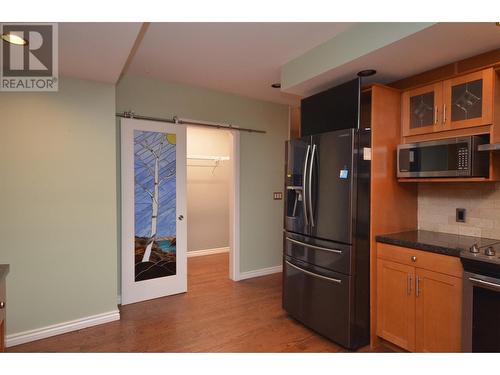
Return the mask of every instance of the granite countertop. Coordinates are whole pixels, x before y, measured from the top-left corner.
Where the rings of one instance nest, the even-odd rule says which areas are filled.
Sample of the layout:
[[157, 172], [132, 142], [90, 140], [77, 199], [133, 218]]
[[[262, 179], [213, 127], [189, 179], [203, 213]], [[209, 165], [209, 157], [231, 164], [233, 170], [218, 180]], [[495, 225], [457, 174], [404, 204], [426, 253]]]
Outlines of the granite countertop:
[[470, 248], [474, 244], [478, 244], [480, 247], [487, 246], [500, 242], [500, 240], [451, 234], [420, 230], [410, 231], [376, 236], [376, 241], [403, 247], [452, 256], [459, 257], [461, 250]]
[[9, 270], [9, 265], [5, 264], [0, 264], [0, 280], [2, 279], [8, 274]]

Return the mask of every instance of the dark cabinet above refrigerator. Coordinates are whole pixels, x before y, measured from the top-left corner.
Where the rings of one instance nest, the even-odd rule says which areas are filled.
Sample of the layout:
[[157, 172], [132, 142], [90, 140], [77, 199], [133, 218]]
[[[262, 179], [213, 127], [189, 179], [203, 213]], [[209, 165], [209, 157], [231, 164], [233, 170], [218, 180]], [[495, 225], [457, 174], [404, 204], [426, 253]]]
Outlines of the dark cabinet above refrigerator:
[[301, 101], [301, 137], [312, 135], [338, 130], [353, 128], [358, 128], [359, 120], [360, 98], [360, 78], [358, 78], [306, 98]]

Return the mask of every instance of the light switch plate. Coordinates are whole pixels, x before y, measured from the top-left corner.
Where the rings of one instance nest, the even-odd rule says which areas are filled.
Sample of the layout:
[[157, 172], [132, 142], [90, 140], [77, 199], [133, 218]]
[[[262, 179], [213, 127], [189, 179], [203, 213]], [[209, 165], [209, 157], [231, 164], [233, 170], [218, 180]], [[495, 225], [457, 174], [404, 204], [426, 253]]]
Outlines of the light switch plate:
[[273, 199], [276, 200], [282, 200], [282, 192], [274, 192], [273, 195]]

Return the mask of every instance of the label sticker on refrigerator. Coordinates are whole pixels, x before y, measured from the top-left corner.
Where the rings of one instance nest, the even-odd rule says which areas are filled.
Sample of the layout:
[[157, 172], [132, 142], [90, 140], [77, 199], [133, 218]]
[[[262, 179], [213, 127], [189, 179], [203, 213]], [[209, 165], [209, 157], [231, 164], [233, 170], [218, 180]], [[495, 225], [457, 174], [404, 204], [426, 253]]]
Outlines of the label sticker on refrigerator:
[[364, 147], [363, 150], [363, 160], [368, 161], [372, 160], [371, 159], [371, 148]]
[[341, 169], [340, 171], [339, 178], [342, 179], [348, 179], [348, 169]]

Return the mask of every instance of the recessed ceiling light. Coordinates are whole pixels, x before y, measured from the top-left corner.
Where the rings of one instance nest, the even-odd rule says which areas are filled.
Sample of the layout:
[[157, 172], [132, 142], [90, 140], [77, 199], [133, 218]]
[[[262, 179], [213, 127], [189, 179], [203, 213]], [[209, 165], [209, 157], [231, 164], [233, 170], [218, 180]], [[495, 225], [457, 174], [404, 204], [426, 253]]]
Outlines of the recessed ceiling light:
[[376, 74], [376, 70], [372, 69], [366, 69], [368, 70], [363, 70], [358, 72], [357, 75], [360, 77], [366, 77], [371, 76], [375, 74]]
[[281, 88], [281, 83], [274, 83], [270, 86], [273, 88]]
[[17, 35], [9, 32], [10, 33], [5, 33], [0, 35], [1, 39], [9, 43], [16, 45], [27, 45], [28, 43], [28, 41]]

